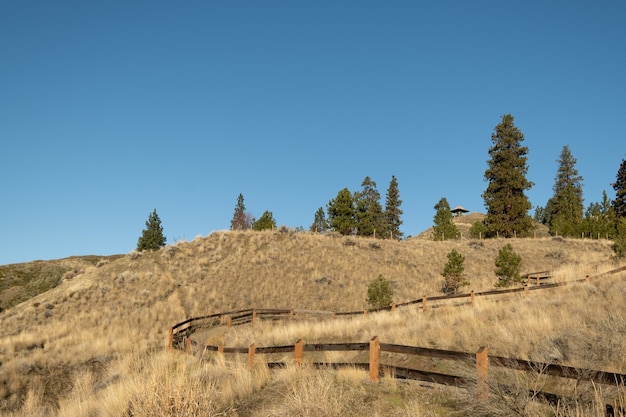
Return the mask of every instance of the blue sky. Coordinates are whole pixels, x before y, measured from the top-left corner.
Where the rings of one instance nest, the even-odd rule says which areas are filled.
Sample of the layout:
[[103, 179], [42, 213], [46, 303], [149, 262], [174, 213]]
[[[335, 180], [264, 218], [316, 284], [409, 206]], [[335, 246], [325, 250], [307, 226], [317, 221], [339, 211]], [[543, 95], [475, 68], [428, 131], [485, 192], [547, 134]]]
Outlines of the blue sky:
[[2, 202], [0, 209], [0, 264], [91, 254], [106, 255], [133, 251], [150, 212], [156, 207], [169, 243], [228, 228], [240, 192], [248, 210], [257, 217], [269, 209], [279, 225], [310, 227], [316, 211], [346, 187], [355, 192], [367, 175], [375, 181], [383, 199], [393, 174], [399, 180], [404, 236], [417, 234], [432, 225], [435, 204], [444, 196], [452, 206], [461, 205], [472, 211], [484, 212], [484, 178], [492, 132], [504, 114], [512, 113], [529, 149], [527, 178], [536, 184], [527, 194], [534, 206], [543, 205], [551, 195], [561, 148], [568, 144], [584, 181], [585, 205], [601, 199], [603, 189], [613, 198], [612, 184], [626, 151], [626, 4], [622, 1], [503, 2], [499, 1], [383, 2], [361, 1], [93, 1], [57, 1], [0, 2], [0, 119]]

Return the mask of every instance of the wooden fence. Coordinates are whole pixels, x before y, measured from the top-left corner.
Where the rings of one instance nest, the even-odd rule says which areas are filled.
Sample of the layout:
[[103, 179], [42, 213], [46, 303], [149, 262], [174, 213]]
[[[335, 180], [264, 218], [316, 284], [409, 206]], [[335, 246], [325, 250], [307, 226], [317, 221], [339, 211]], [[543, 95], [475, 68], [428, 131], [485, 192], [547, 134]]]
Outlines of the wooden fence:
[[[253, 322], [258, 319], [269, 320], [280, 320], [307, 317], [330, 317], [368, 314], [369, 311], [337, 312], [285, 309], [246, 309], [191, 318], [170, 327], [168, 348], [182, 350], [190, 354], [194, 352], [215, 352], [219, 355], [230, 354], [248, 354], [249, 365], [253, 367], [256, 354], [267, 354], [293, 352], [295, 363], [303, 363], [303, 352], [356, 351], [369, 351], [369, 363], [340, 363], [310, 362], [313, 366], [350, 367], [361, 367], [369, 369], [370, 379], [376, 382], [382, 373], [386, 372], [398, 378], [406, 378], [462, 387], [467, 386], [469, 382], [465, 376], [445, 374], [424, 370], [399, 367], [393, 364], [381, 364], [379, 354], [383, 352], [422, 356], [435, 359], [453, 360], [458, 362], [473, 363], [476, 367], [475, 375], [472, 379], [476, 384], [478, 396], [484, 398], [488, 392], [488, 366], [502, 367], [517, 371], [532, 372], [539, 370], [544, 374], [556, 377], [607, 385], [623, 387], [626, 381], [626, 374], [594, 370], [488, 355], [486, 347], [481, 347], [476, 353], [460, 352], [428, 348], [380, 343], [377, 337], [372, 338], [369, 343], [304, 344], [301, 339], [293, 345], [257, 347], [255, 343], [247, 347], [233, 347], [201, 345], [191, 337], [197, 330], [219, 326], [234, 326]], [[428, 297], [393, 305], [388, 308], [374, 311], [392, 310], [401, 307], [419, 304], [425, 309], [430, 302], [466, 299], [473, 305], [476, 297], [492, 296], [555, 288], [582, 281], [615, 274], [626, 270], [626, 266], [591, 277], [562, 283], [548, 283], [540, 282], [550, 276], [547, 270], [526, 275], [528, 282], [524, 287]], [[283, 362], [267, 362], [268, 367], [285, 366]], [[556, 393], [535, 392], [534, 394], [541, 394], [553, 399]], [[532, 279], [536, 280], [537, 285], [529, 285]]]
[[[553, 377], [576, 381], [577, 386], [582, 382], [612, 386], [624, 387], [626, 380], [626, 374], [586, 369], [520, 359], [489, 355], [487, 347], [481, 347], [474, 353], [383, 343], [375, 336], [368, 342], [305, 344], [301, 338], [292, 345], [270, 346], [258, 346], [254, 343], [247, 347], [226, 347], [222, 344], [218, 345], [203, 345], [194, 341], [189, 336], [185, 341], [185, 350], [187, 354], [195, 354], [206, 357], [207, 353], [222, 357], [226, 354], [247, 354], [249, 368], [254, 367], [257, 354], [267, 355], [291, 353], [293, 357], [291, 362], [300, 365], [305, 363], [304, 352], [369, 352], [369, 358], [367, 362], [350, 361], [346, 362], [306, 361], [309, 366], [339, 368], [344, 367], [368, 369], [371, 382], [378, 382], [381, 376], [389, 375], [395, 378], [417, 380], [462, 388], [475, 387], [476, 396], [481, 400], [489, 396], [489, 367], [499, 367], [514, 371], [533, 372]], [[470, 369], [467, 365], [476, 367], [472, 377], [468, 371], [463, 375], [442, 373], [429, 370], [398, 366], [393, 363], [393, 358], [381, 359], [381, 352], [424, 357], [429, 359], [446, 360], [463, 365], [456, 368]], [[528, 394], [554, 401], [567, 395], [567, 393], [543, 390], [533, 390]], [[266, 361], [265, 364], [270, 368], [285, 367], [289, 362], [281, 361]], [[606, 405], [612, 409], [616, 404]]]

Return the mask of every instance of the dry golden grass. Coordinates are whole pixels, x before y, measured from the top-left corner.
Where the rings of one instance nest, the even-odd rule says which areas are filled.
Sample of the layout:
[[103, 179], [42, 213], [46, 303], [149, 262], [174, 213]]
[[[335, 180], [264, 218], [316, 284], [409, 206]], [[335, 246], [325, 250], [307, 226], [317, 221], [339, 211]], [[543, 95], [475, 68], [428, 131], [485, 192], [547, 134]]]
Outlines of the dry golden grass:
[[[396, 303], [442, 293], [440, 272], [452, 247], [466, 257], [466, 273], [475, 291], [494, 289], [493, 263], [499, 248], [508, 242], [523, 257], [523, 271], [554, 270], [556, 280], [564, 282], [612, 269], [610, 242], [557, 239], [499, 240], [436, 242], [413, 239], [400, 242], [275, 232], [222, 232], [169, 246], [156, 253], [133, 253], [70, 278], [56, 288], [1, 313], [0, 368], [0, 413], [10, 416], [40, 415], [45, 416], [215, 415], [361, 415], [463, 415], [468, 407], [445, 387], [430, 388], [427, 393], [417, 384], [401, 384], [389, 379], [378, 385], [369, 384], [361, 371], [302, 371], [292, 367], [270, 374], [261, 362], [252, 372], [246, 368], [244, 359], [213, 364], [164, 353], [168, 327], [189, 317], [245, 308], [290, 308], [345, 311], [366, 309], [366, 284], [380, 274], [393, 281]], [[620, 300], [624, 289], [623, 275], [547, 291], [532, 291], [528, 297], [512, 296], [502, 300], [478, 299], [475, 307], [442, 307], [429, 309], [407, 308], [391, 314], [377, 314], [334, 321], [258, 324], [231, 329], [222, 336], [227, 345], [292, 343], [300, 337], [309, 342], [367, 341], [376, 334], [385, 342], [474, 352], [480, 344], [489, 346], [490, 354], [557, 361], [567, 364], [626, 373], [626, 365], [620, 354], [625, 346], [619, 334], [626, 331], [626, 312]]]

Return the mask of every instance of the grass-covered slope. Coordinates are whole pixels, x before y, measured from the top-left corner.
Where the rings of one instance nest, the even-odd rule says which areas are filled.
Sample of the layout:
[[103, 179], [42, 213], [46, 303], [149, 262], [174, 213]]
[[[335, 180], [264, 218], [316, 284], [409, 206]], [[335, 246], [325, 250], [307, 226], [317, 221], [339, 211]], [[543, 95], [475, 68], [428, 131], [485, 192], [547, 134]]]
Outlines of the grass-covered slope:
[[[366, 309], [367, 283], [381, 274], [393, 282], [396, 303], [441, 293], [441, 272], [448, 252], [454, 248], [466, 257], [466, 274], [474, 291], [492, 289], [496, 279], [493, 269], [498, 250], [508, 242], [523, 259], [523, 271], [554, 270], [556, 280], [576, 279], [612, 268], [610, 241], [556, 239], [468, 240], [437, 242], [414, 239], [399, 242], [277, 232], [220, 232], [188, 242], [180, 242], [153, 253], [134, 253], [101, 262], [95, 260], [76, 273], [69, 271], [58, 285], [0, 313], [0, 412], [4, 415], [99, 416], [172, 415], [154, 412], [168, 406], [193, 409], [188, 415], [331, 415], [344, 396], [354, 404], [369, 404], [380, 415], [416, 415], [414, 411], [425, 407], [414, 390], [408, 396], [388, 386], [360, 388], [359, 377], [351, 375], [339, 381], [326, 374], [292, 374], [288, 370], [276, 377], [261, 368], [252, 371], [232, 365], [201, 364], [164, 353], [169, 326], [190, 317], [243, 308], [290, 308], [344, 311]], [[450, 312], [444, 315], [431, 314], [426, 321], [408, 315], [364, 329], [329, 326], [321, 329], [285, 330], [289, 340], [295, 331], [310, 332], [301, 338], [333, 341], [338, 332], [344, 339], [370, 337], [374, 333], [384, 336], [387, 343], [423, 344], [440, 348], [467, 347], [481, 327], [474, 327], [475, 318]], [[497, 302], [490, 310], [492, 324], [489, 336], [482, 339], [492, 344], [495, 352], [515, 353], [517, 347], [540, 346], [557, 339], [534, 335], [522, 326], [506, 326], [521, 307]], [[549, 326], [554, 310], [534, 304], [527, 319], [544, 325], [535, 330], [557, 332], [561, 326]], [[591, 308], [574, 296], [541, 301], [561, 304], [563, 319]], [[615, 324], [616, 307], [595, 300], [592, 323]], [[597, 335], [584, 327], [573, 326], [565, 340], [596, 340]], [[234, 343], [248, 343], [254, 329], [241, 328], [224, 336]], [[324, 408], [316, 414], [297, 410], [305, 400]], [[219, 387], [220, 396], [205, 396], [207, 387]], [[571, 350], [569, 360], [585, 364]], [[339, 392], [323, 391], [336, 382]], [[458, 325], [461, 332], [440, 331]], [[308, 401], [303, 388], [315, 393]], [[404, 328], [419, 339], [401, 332]], [[602, 293], [612, 293], [609, 286]]]

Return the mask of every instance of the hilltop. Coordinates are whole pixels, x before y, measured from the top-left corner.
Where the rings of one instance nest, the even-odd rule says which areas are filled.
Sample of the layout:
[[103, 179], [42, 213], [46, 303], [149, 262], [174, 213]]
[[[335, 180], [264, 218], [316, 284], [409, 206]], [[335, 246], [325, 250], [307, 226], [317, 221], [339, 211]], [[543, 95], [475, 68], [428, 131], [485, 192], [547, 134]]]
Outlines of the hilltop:
[[[64, 271], [58, 285], [0, 313], [0, 323], [4, 333], [0, 349], [0, 408], [3, 412], [16, 411], [32, 395], [40, 395], [39, 400], [56, 411], [77, 388], [77, 379], [89, 374], [94, 397], [105, 388], [124, 387], [131, 375], [128, 360], [143, 361], [163, 351], [167, 338], [168, 327], [189, 317], [245, 308], [290, 308], [343, 311], [365, 309], [367, 283], [381, 274], [392, 281], [396, 302], [408, 301], [427, 295], [441, 294], [441, 271], [449, 251], [454, 247], [466, 257], [466, 274], [471, 283], [470, 288], [477, 291], [491, 289], [496, 281], [493, 263], [499, 249], [508, 242], [523, 259], [523, 272], [553, 270], [557, 280], [579, 278], [611, 268], [611, 242], [603, 240], [574, 240], [557, 238], [523, 239], [462, 240], [439, 242], [416, 239], [393, 241], [299, 233], [291, 231], [266, 232], [221, 232], [168, 246], [156, 252], [136, 253], [115, 257], [65, 260], [70, 273]], [[46, 264], [38, 262], [21, 267], [42, 267]]]

